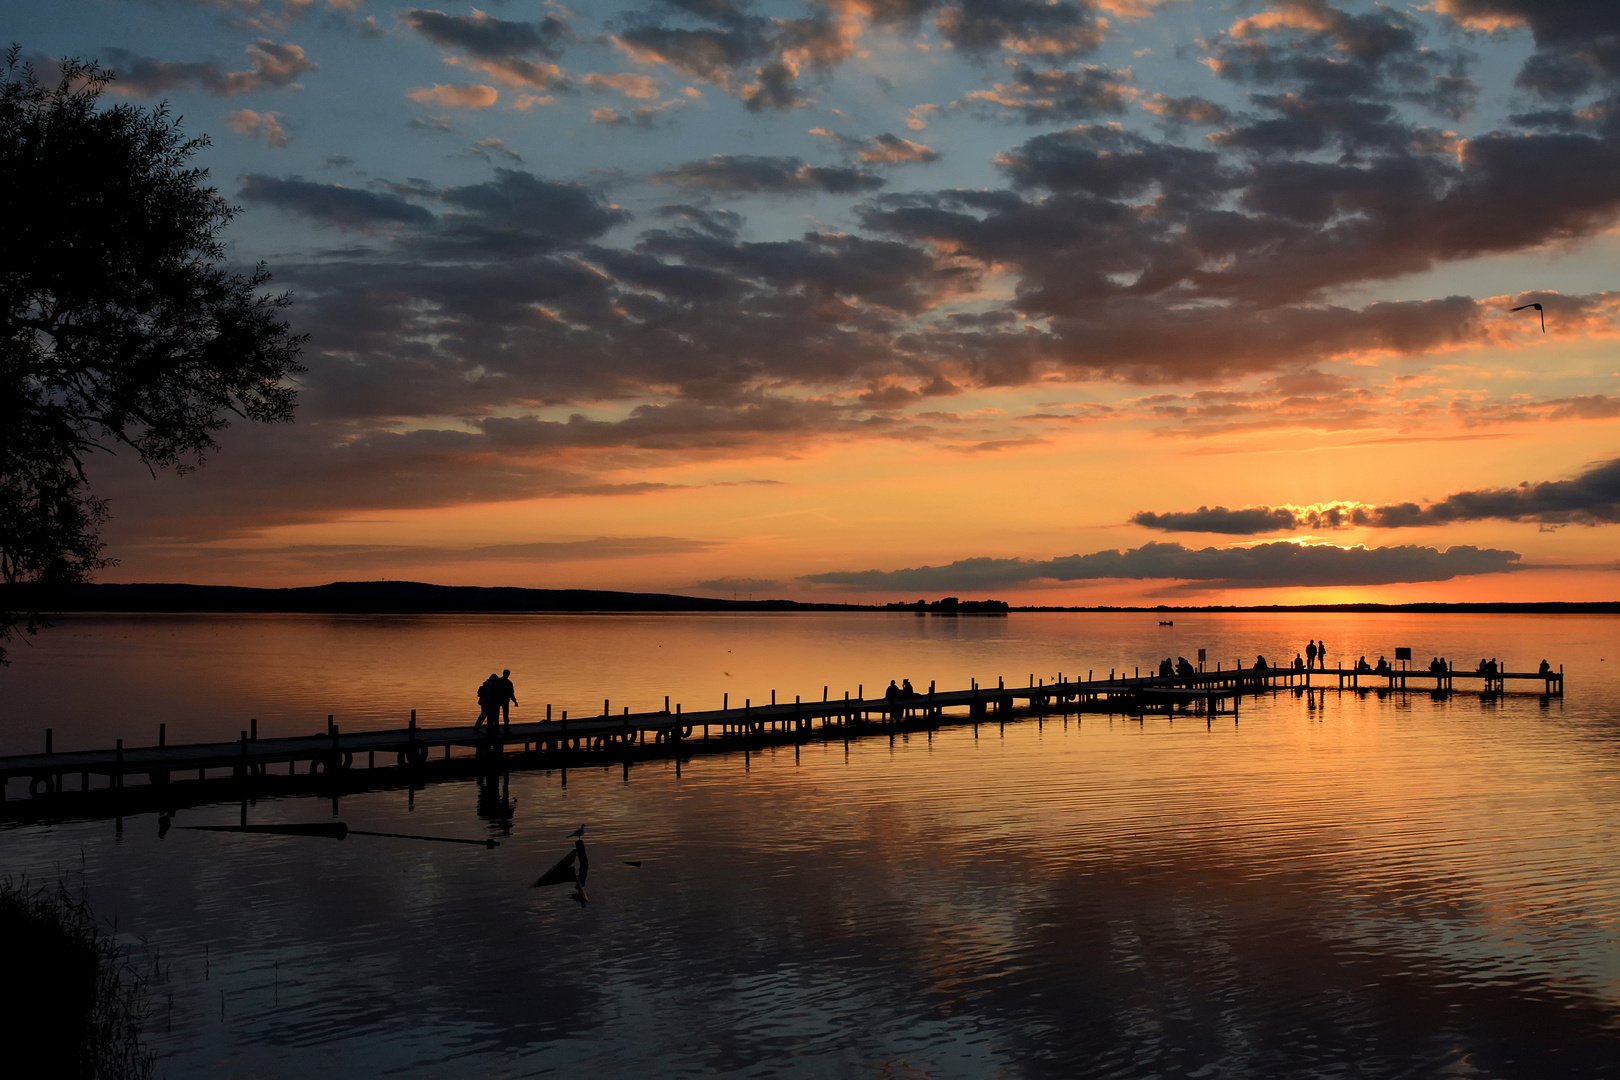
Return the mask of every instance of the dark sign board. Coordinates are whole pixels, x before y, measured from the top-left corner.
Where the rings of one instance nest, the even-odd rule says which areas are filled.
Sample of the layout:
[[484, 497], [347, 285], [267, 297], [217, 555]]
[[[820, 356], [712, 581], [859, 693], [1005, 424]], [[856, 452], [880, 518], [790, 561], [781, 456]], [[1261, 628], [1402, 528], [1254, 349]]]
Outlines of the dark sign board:
[[1405, 660], [1410, 661], [1412, 658], [1412, 651], [1410, 647], [1397, 647], [1395, 651], [1395, 660]]
[[1206, 651], [1203, 647], [1198, 650], [1198, 661], [1201, 663], [1205, 662], [1206, 658]]

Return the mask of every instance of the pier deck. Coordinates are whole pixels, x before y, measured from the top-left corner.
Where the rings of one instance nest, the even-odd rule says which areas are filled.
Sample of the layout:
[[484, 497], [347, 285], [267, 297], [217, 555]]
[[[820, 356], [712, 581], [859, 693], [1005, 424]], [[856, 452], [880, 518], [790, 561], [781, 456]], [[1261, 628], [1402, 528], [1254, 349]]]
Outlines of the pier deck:
[[191, 777], [207, 781], [210, 769], [234, 779], [347, 773], [363, 759], [367, 769], [422, 767], [437, 753], [448, 761], [454, 748], [469, 748], [481, 757], [536, 754], [547, 763], [588, 755], [614, 757], [688, 755], [700, 746], [720, 749], [750, 743], [850, 737], [869, 732], [1006, 719], [1021, 708], [1028, 715], [1103, 713], [1132, 716], [1182, 711], [1209, 718], [1229, 713], [1235, 718], [1242, 696], [1295, 688], [1398, 692], [1456, 692], [1456, 683], [1478, 683], [1480, 694], [1503, 694], [1511, 683], [1548, 696], [1563, 696], [1563, 673], [1402, 670], [1381, 673], [1339, 668], [1304, 670], [1270, 667], [1215, 670], [1170, 676], [1112, 673], [1106, 678], [1031, 680], [1027, 687], [973, 685], [963, 690], [926, 692], [895, 700], [863, 697], [784, 702], [684, 712], [680, 705], [652, 712], [611, 714], [607, 701], [601, 715], [514, 723], [494, 734], [471, 725], [436, 727], [409, 726], [398, 729], [342, 732], [329, 716], [327, 731], [305, 736], [257, 738], [256, 723], [235, 741], [168, 745], [161, 733], [158, 745], [55, 752], [47, 729], [45, 753], [0, 757], [0, 802], [10, 797], [11, 779], [25, 778], [31, 799], [94, 792], [92, 777], [103, 778], [102, 792], [123, 790], [132, 777], [136, 786], [165, 787]]

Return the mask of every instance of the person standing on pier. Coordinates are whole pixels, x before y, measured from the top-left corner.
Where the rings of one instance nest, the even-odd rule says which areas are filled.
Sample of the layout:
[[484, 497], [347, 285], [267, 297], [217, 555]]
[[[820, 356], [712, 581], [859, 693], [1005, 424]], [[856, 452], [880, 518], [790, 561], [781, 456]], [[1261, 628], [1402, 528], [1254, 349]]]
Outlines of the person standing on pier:
[[499, 719], [500, 706], [496, 699], [498, 692], [496, 688], [500, 677], [493, 673], [478, 687], [477, 698], [480, 709], [479, 715], [474, 725], [475, 730], [483, 726], [487, 719], [491, 724], [491, 730]]
[[1306, 662], [1306, 671], [1310, 670], [1315, 667], [1317, 655], [1317, 648], [1314, 640], [1309, 639], [1305, 650]]
[[510, 707], [518, 704], [515, 694], [515, 689], [510, 677], [510, 669], [503, 669], [501, 677], [495, 680], [494, 689], [494, 694], [503, 727], [509, 730], [510, 726]]

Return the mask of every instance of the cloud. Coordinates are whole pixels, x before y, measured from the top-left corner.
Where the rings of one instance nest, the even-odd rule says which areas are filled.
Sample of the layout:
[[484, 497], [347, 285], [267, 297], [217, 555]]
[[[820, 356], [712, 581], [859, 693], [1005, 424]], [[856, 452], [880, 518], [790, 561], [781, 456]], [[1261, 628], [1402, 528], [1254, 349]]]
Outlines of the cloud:
[[762, 579], [738, 577], [722, 577], [714, 579], [696, 582], [694, 587], [705, 591], [734, 593], [779, 592], [785, 591], [788, 587], [784, 582], [774, 579]]
[[826, 167], [806, 165], [797, 157], [771, 157], [740, 155], [715, 155], [707, 160], [690, 162], [664, 172], [652, 174], [649, 179], [655, 182], [732, 193], [792, 193], [816, 191], [835, 194], [847, 194], [877, 189], [887, 182], [881, 177], [849, 167]]
[[519, 153], [510, 149], [502, 139], [489, 137], [477, 141], [474, 145], [473, 153], [488, 160], [491, 154], [498, 154], [514, 163], [522, 164], [523, 158]]
[[[643, 537], [603, 537], [584, 540], [513, 543], [464, 547], [421, 545], [295, 545], [272, 549], [265, 554], [326, 571], [385, 570], [393, 566], [410, 565], [504, 562], [548, 564], [655, 557], [703, 552], [721, 546], [714, 541], [661, 536]], [[219, 554], [240, 557], [244, 550], [233, 548]]]
[[431, 212], [395, 195], [303, 180], [299, 177], [279, 178], [250, 173], [243, 175], [239, 196], [247, 201], [276, 206], [341, 229], [370, 230], [392, 225], [424, 225], [434, 221]]
[[1264, 506], [1233, 510], [1219, 506], [1212, 508], [1201, 506], [1196, 511], [1163, 513], [1141, 511], [1131, 517], [1130, 522], [1144, 527], [1170, 532], [1208, 533], [1230, 535], [1250, 535], [1294, 530], [1302, 524], [1291, 509]]
[[460, 50], [475, 58], [493, 60], [537, 55], [551, 60], [559, 59], [570, 35], [567, 22], [555, 14], [548, 14], [538, 22], [532, 23], [501, 20], [476, 9], [469, 16], [457, 16], [430, 9], [408, 9], [399, 17], [407, 26], [442, 48]]
[[1049, 4], [1029, 0], [971, 0], [957, 5], [942, 6], [934, 23], [946, 41], [956, 48], [972, 54], [1002, 48], [1021, 54], [1069, 56], [1095, 49], [1106, 36], [1107, 22], [1096, 17], [1089, 4], [1058, 0]]
[[1143, 108], [1169, 122], [1179, 124], [1194, 124], [1204, 126], [1225, 126], [1232, 118], [1228, 108], [1205, 98], [1195, 96], [1175, 97], [1162, 94], [1155, 94], [1141, 102]]
[[1515, 27], [1529, 27], [1537, 49], [1524, 63], [1516, 81], [1519, 87], [1551, 98], [1568, 98], [1584, 92], [1597, 83], [1620, 81], [1620, 10], [1604, 2], [1544, 2], [1540, 0], [1438, 0], [1437, 9], [1467, 28], [1489, 32]]
[[278, 44], [266, 37], [246, 47], [250, 70], [242, 72], [228, 72], [219, 61], [189, 62], [162, 61], [120, 48], [104, 50], [115, 76], [112, 91], [129, 96], [152, 97], [169, 91], [198, 87], [215, 96], [232, 97], [255, 91], [297, 86], [295, 80], [303, 74], [319, 70], [318, 66], [306, 58], [303, 48], [290, 43]]
[[288, 145], [288, 137], [281, 123], [281, 114], [276, 112], [259, 113], [252, 110], [243, 109], [231, 114], [226, 118], [227, 125], [238, 134], [249, 137], [263, 137], [267, 144], [273, 147], [282, 148]]
[[1064, 582], [1115, 579], [1196, 582], [1214, 588], [1331, 587], [1437, 581], [1518, 569], [1519, 553], [1457, 545], [1446, 550], [1410, 545], [1372, 548], [1273, 542], [1238, 548], [1193, 550], [1176, 543], [1154, 543], [1133, 549], [1104, 551], [1040, 561], [1011, 558], [968, 558], [944, 566], [888, 571], [834, 572], [807, 575], [801, 580], [860, 588], [867, 591], [980, 589], [1016, 586], [1045, 579]]
[[498, 92], [494, 87], [480, 84], [436, 84], [431, 87], [422, 87], [411, 90], [406, 94], [410, 99], [419, 103], [437, 105], [441, 107], [478, 109], [487, 108], [495, 104], [498, 98]]
[[660, 92], [657, 81], [648, 76], [631, 73], [592, 73], [584, 75], [581, 81], [584, 85], [597, 89], [618, 91], [633, 99], [649, 100], [658, 98]]
[[1090, 65], [1074, 70], [1054, 69], [1040, 70], [1020, 62], [1010, 63], [1011, 77], [1009, 81], [995, 84], [991, 89], [970, 92], [957, 107], [977, 105], [1016, 115], [1028, 123], [1091, 119], [1108, 114], [1121, 114], [1135, 94], [1130, 73]]
[[1426, 504], [1405, 503], [1377, 506], [1370, 511], [1368, 524], [1382, 528], [1436, 525], [1494, 519], [1559, 524], [1571, 523], [1593, 525], [1620, 522], [1620, 458], [1595, 465], [1574, 479], [1521, 484], [1515, 488], [1480, 489], [1455, 493], [1438, 502]]
[[1158, 513], [1142, 511], [1132, 515], [1131, 523], [1160, 531], [1249, 535], [1306, 529], [1385, 528], [1436, 526], [1494, 519], [1547, 525], [1620, 523], [1620, 458], [1594, 465], [1574, 479], [1520, 484], [1512, 488], [1466, 490], [1432, 503], [1405, 502], [1380, 505], [1337, 503], [1308, 506], [1260, 506], [1238, 509], [1199, 507], [1197, 511]]
[[927, 146], [886, 132], [870, 138], [856, 138], [842, 135], [825, 128], [812, 128], [809, 132], [832, 140], [845, 152], [870, 165], [898, 165], [918, 163], [931, 163], [939, 160], [940, 154]]

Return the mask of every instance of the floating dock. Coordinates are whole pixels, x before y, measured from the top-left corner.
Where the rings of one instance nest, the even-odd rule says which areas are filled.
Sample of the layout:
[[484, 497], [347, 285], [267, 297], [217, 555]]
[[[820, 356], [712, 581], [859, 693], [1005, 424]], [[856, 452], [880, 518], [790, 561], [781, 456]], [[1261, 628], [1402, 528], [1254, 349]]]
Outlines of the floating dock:
[[[395, 785], [383, 774], [411, 774], [452, 760], [453, 751], [463, 750], [452, 771], [539, 767], [622, 761], [627, 772], [634, 760], [690, 757], [694, 752], [734, 750], [962, 725], [1095, 713], [1141, 718], [1152, 714], [1236, 717], [1243, 697], [1289, 689], [1452, 694], [1459, 683], [1489, 698], [1515, 687], [1551, 698], [1564, 695], [1563, 668], [1543, 672], [1321, 669], [1266, 667], [1203, 671], [1171, 676], [1113, 673], [1105, 678], [1038, 680], [1032, 675], [1027, 687], [970, 685], [967, 689], [918, 693], [894, 699], [860, 696], [806, 701], [730, 704], [728, 696], [718, 710], [684, 712], [679, 704], [652, 712], [613, 714], [607, 700], [600, 715], [552, 718], [511, 724], [496, 730], [471, 726], [418, 727], [414, 709], [407, 727], [344, 733], [329, 715], [324, 733], [259, 739], [256, 720], [235, 741], [168, 745], [163, 724], [156, 744], [57, 753], [47, 728], [44, 753], [0, 757], [0, 817], [32, 816], [24, 807], [82, 799], [122, 806], [124, 793], [140, 805], [173, 803], [179, 787], [250, 782], [258, 790], [340, 785], [351, 790]], [[12, 798], [18, 779], [24, 781], [26, 797]]]

